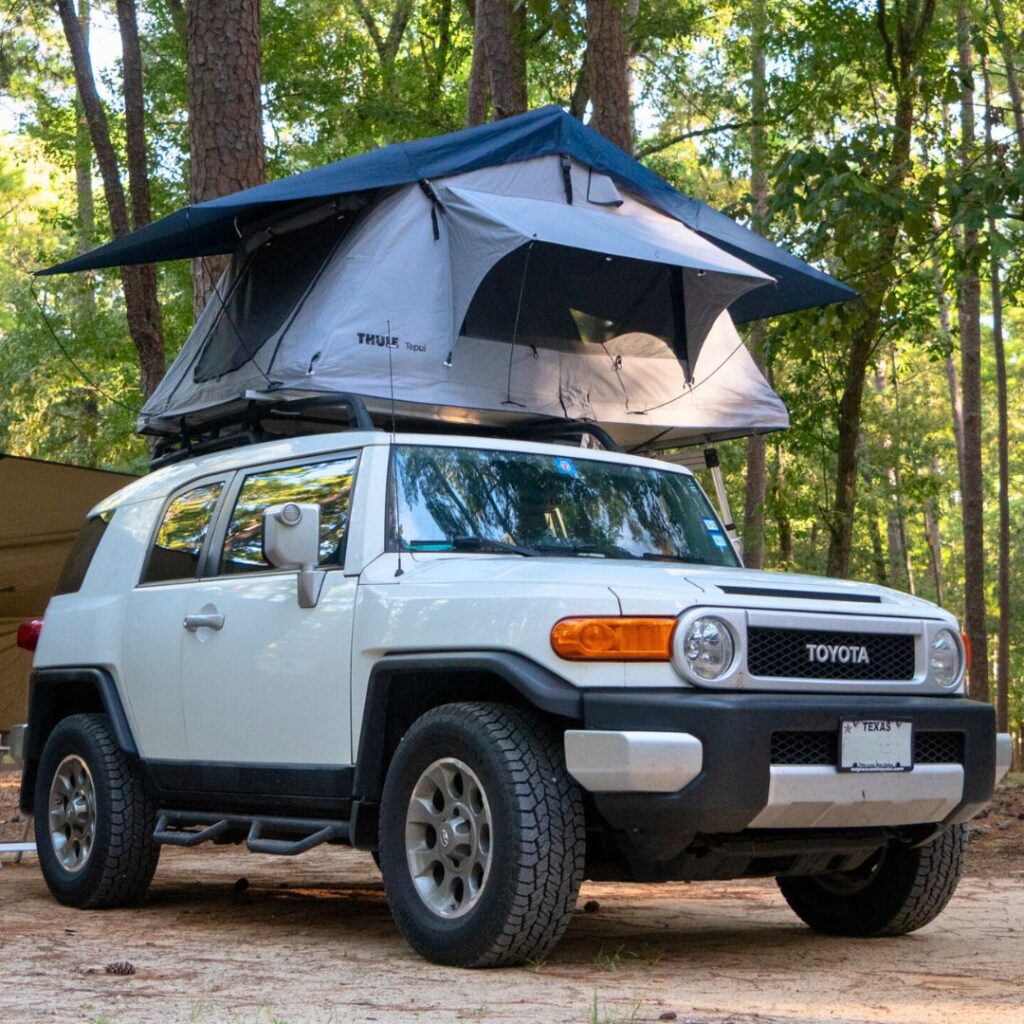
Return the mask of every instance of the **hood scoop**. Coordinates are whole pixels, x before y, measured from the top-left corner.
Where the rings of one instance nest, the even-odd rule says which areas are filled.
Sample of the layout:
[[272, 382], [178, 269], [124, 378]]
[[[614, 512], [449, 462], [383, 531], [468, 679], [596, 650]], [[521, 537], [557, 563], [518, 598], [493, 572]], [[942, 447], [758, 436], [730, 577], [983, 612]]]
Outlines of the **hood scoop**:
[[805, 590], [787, 588], [783, 589], [748, 585], [718, 584], [718, 589], [725, 594], [790, 599], [812, 600], [818, 602], [825, 600], [877, 604], [882, 604], [882, 599], [879, 595], [849, 591]]

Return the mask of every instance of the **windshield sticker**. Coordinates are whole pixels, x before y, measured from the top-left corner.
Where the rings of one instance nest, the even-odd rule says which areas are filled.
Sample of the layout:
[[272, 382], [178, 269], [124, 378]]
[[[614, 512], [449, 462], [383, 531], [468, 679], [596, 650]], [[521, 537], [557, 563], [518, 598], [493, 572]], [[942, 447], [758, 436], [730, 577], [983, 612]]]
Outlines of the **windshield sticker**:
[[714, 543], [721, 549], [726, 549], [728, 546], [728, 542], [721, 532], [717, 531], [709, 531], [710, 536]]
[[710, 532], [719, 531], [719, 526], [715, 519], [706, 516], [702, 521], [707, 530]]
[[562, 457], [558, 457], [553, 460], [555, 469], [559, 474], [575, 478], [578, 477], [578, 471], [573, 459]]

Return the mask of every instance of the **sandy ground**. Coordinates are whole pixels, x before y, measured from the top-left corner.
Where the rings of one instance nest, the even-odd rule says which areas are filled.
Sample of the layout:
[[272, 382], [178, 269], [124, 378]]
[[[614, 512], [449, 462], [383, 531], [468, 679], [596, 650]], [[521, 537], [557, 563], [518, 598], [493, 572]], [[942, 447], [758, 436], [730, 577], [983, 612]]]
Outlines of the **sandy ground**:
[[[1005, 785], [976, 827], [967, 878], [940, 919], [914, 935], [890, 940], [844, 940], [814, 936], [790, 913], [772, 882], [654, 886], [587, 884], [564, 942], [545, 961], [523, 969], [480, 972], [451, 971], [423, 962], [404, 945], [391, 922], [378, 874], [366, 854], [323, 848], [292, 860], [247, 855], [232, 849], [164, 850], [148, 906], [137, 910], [85, 912], [64, 909], [50, 898], [33, 857], [0, 870], [0, 1021], [135, 1022], [274, 1024], [374, 1022], [636, 1022], [676, 1020], [685, 1024], [790, 1024], [817, 1021], [943, 1024], [950, 1022], [1024, 1022], [1024, 784]], [[0, 836], [14, 839], [13, 779], [0, 773]], [[130, 960], [135, 976], [108, 976], [106, 964]]]

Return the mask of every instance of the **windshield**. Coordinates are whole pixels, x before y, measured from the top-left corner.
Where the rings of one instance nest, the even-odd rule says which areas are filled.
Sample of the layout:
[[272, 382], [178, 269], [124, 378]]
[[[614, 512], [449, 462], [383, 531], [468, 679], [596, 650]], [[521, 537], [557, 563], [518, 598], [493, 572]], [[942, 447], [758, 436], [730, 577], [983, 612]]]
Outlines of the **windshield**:
[[392, 547], [411, 552], [504, 552], [526, 556], [545, 555], [660, 560], [723, 566], [738, 566], [736, 555], [708, 501], [693, 477], [682, 473], [576, 457], [437, 446], [395, 446], [392, 465]]

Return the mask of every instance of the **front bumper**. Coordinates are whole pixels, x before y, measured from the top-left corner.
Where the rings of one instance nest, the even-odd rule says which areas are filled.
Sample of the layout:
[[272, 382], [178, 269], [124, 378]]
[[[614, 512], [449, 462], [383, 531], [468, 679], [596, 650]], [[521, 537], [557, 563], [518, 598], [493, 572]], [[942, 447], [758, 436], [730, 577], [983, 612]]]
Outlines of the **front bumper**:
[[[583, 695], [584, 728], [567, 735], [568, 768], [583, 766], [577, 777], [592, 793], [597, 812], [613, 830], [645, 837], [644, 844], [670, 856], [697, 835], [727, 835], [749, 830], [849, 829], [963, 822], [978, 812], [990, 798], [1004, 759], [1004, 743], [997, 743], [993, 707], [965, 698], [676, 692], [650, 691], [592, 691]], [[918, 765], [911, 773], [849, 774], [828, 765], [772, 765], [772, 733], [779, 732], [838, 733], [842, 718], [910, 719], [916, 732], [956, 733], [962, 736], [960, 763]], [[677, 766], [678, 787], [668, 765], [656, 757], [671, 759], [673, 748], [686, 753], [685, 764]], [[615, 765], [606, 761], [618, 751], [623, 766], [618, 784]], [[587, 756], [603, 744], [605, 764]], [[645, 743], [631, 746], [629, 735], [644, 734]], [[655, 780], [660, 791], [645, 788], [644, 779]], [[659, 745], [653, 737], [658, 733], [666, 739]], [[615, 743], [600, 735], [620, 737]]]

